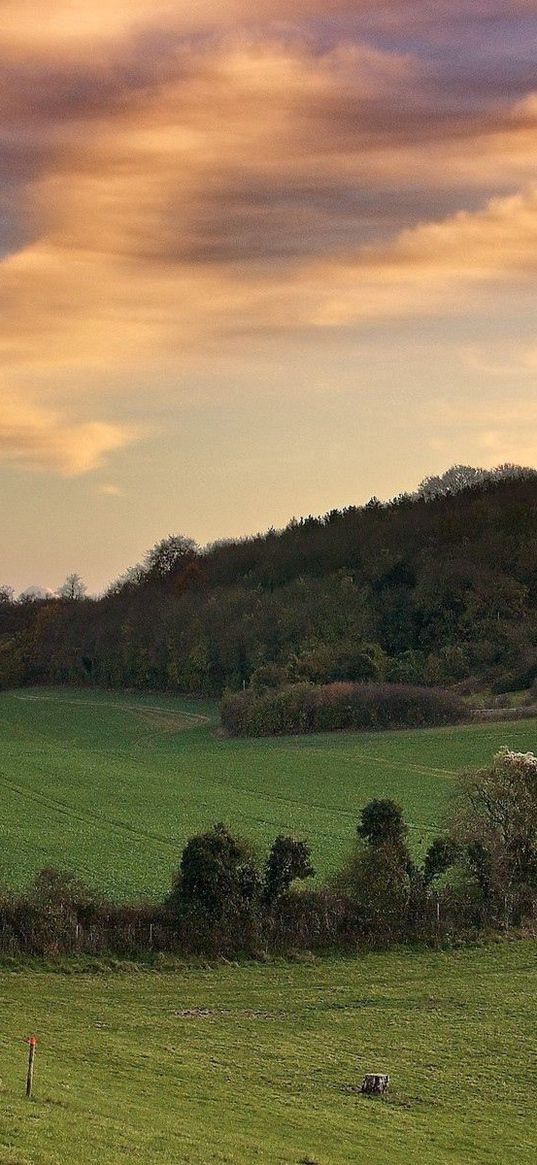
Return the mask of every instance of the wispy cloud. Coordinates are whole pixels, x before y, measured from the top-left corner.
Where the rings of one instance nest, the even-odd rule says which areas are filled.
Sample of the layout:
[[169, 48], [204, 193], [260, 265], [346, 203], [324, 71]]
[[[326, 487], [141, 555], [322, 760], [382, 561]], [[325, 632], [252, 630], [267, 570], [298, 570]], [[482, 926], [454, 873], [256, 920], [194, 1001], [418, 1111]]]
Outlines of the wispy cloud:
[[448, 460], [460, 460], [460, 450], [472, 449], [474, 457], [487, 467], [508, 462], [535, 465], [537, 461], [537, 401], [532, 398], [522, 397], [488, 403], [486, 409], [478, 402], [473, 402], [463, 399], [435, 402], [428, 411], [435, 434], [430, 441], [430, 446]]
[[461, 352], [461, 358], [465, 366], [473, 372], [477, 372], [489, 380], [493, 379], [506, 380], [534, 378], [537, 371], [537, 346], [533, 344], [500, 344], [492, 342], [485, 349], [481, 346], [472, 345], [464, 347]]
[[117, 484], [111, 483], [101, 483], [96, 488], [96, 492], [104, 496], [114, 497], [122, 497], [124, 491]]
[[0, 457], [18, 464], [27, 469], [56, 472], [67, 477], [86, 473], [103, 465], [108, 455], [129, 443], [134, 437], [133, 433], [118, 426], [95, 421], [86, 423], [70, 424], [64, 417], [46, 409], [23, 404], [4, 398], [0, 418]]

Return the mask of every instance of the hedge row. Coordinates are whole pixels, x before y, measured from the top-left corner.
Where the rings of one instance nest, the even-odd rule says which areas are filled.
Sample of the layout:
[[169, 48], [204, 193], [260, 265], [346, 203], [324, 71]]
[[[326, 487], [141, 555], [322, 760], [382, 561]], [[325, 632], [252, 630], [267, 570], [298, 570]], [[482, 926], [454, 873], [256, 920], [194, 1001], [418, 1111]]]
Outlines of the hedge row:
[[[389, 946], [393, 943], [450, 941], [457, 935], [474, 937], [485, 927], [498, 924], [491, 906], [447, 885], [431, 892], [420, 883], [422, 889], [410, 896], [394, 895], [392, 909], [366, 909], [347, 894], [330, 887], [288, 892], [272, 909], [262, 908], [248, 914], [230, 911], [222, 920], [199, 914], [174, 915], [157, 903], [142, 905], [95, 903], [92, 907], [61, 896], [68, 891], [57, 888], [58, 897], [37, 904], [29, 894], [11, 895], [0, 892], [0, 960], [80, 956], [152, 960], [160, 956], [230, 958], [243, 954], [256, 958], [273, 954], [287, 956], [299, 950], [355, 950]], [[384, 903], [384, 888], [379, 884], [372, 887], [373, 902], [378, 889]]]
[[408, 727], [440, 726], [461, 722], [467, 713], [465, 706], [453, 692], [411, 685], [340, 682], [321, 686], [302, 683], [260, 693], [251, 690], [224, 694], [220, 708], [222, 724], [229, 734], [235, 736], [261, 736], [318, 732], [338, 730], [373, 730]]

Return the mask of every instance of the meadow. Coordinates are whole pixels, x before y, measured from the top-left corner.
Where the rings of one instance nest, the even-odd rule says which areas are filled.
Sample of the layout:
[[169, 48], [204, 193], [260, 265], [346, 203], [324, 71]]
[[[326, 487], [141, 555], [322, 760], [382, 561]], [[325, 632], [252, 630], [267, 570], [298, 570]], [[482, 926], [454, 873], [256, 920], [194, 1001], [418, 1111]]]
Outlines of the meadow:
[[[537, 990], [537, 956], [533, 942], [517, 942], [448, 952], [394, 951], [352, 959], [334, 958], [294, 964], [249, 964], [148, 971], [64, 975], [47, 971], [1, 972], [0, 1097], [0, 1162], [4, 1165], [114, 1165], [130, 1159], [153, 1165], [299, 1165], [348, 1165], [370, 1161], [378, 1165], [498, 1165], [509, 1162], [533, 1165], [537, 1135], [537, 1061], [534, 1036], [534, 1001]], [[384, 1098], [361, 1098], [357, 1089], [366, 1070], [389, 1071], [392, 1087]], [[23, 1038], [34, 1030], [39, 1039], [33, 1101], [24, 1099], [26, 1048]]]
[[536, 721], [490, 723], [442, 729], [368, 734], [337, 734], [262, 740], [226, 740], [218, 732], [217, 706], [210, 701], [82, 690], [27, 689], [0, 694], [0, 882], [17, 888], [25, 884], [35, 871], [47, 865], [74, 870], [89, 883], [119, 898], [161, 896], [168, 888], [186, 838], [221, 819], [265, 851], [276, 834], [289, 831], [309, 839], [319, 877], [337, 868], [351, 847], [361, 807], [372, 797], [393, 797], [402, 804], [409, 825], [412, 850], [419, 856], [442, 823], [450, 806], [459, 771], [486, 763], [502, 744], [525, 750], [537, 747]]

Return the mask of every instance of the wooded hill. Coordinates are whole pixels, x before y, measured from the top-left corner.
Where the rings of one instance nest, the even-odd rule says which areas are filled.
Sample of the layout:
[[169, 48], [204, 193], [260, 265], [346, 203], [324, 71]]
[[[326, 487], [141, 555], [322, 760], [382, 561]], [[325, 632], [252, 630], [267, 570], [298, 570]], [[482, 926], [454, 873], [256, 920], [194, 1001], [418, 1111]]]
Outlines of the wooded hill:
[[443, 496], [407, 496], [292, 521], [286, 529], [200, 550], [188, 538], [173, 537], [155, 546], [141, 566], [133, 569], [101, 598], [63, 597], [14, 601], [6, 591], [0, 603], [0, 686], [34, 683], [91, 683], [113, 687], [153, 688], [214, 694], [252, 684], [257, 689], [304, 681], [370, 680], [432, 685], [491, 686], [498, 692], [531, 686], [537, 676], [537, 473], [483, 483]]

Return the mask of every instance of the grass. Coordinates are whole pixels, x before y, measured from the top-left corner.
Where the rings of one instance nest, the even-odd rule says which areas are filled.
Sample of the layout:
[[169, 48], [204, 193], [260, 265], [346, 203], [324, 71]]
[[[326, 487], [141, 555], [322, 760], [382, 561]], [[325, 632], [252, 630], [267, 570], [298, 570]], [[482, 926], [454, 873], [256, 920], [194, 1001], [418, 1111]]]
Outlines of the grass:
[[423, 850], [447, 812], [459, 770], [482, 765], [504, 743], [520, 749], [534, 749], [537, 743], [536, 721], [491, 723], [437, 730], [371, 734], [339, 734], [265, 740], [226, 740], [218, 737], [216, 708], [213, 703], [159, 696], [44, 689], [0, 694], [0, 882], [18, 887], [46, 863], [75, 870], [89, 882], [118, 897], [161, 895], [168, 887], [184, 841], [194, 832], [221, 819], [256, 842], [263, 851], [281, 830], [309, 837], [316, 866], [321, 876], [338, 866], [350, 847], [361, 807], [373, 796], [391, 796], [403, 804], [415, 853]]
[[[115, 1165], [131, 1159], [149, 1165], [352, 1165], [363, 1161], [383, 1165], [496, 1165], [500, 1162], [534, 1163], [537, 1130], [537, 1059], [533, 1034], [537, 970], [535, 943], [523, 941], [448, 952], [403, 951], [287, 963], [224, 965], [88, 973], [78, 964], [65, 964], [71, 974], [34, 969], [0, 971], [0, 1165]], [[230, 742], [218, 737], [214, 704], [130, 694], [43, 690], [0, 694], [1, 880], [18, 886], [45, 863], [75, 869], [89, 881], [117, 895], [160, 894], [167, 888], [184, 839], [196, 830], [222, 818], [264, 847], [282, 829], [309, 836], [321, 874], [336, 866], [351, 844], [360, 807], [373, 796], [393, 796], [404, 805], [415, 851], [422, 849], [448, 810], [458, 771], [485, 763], [503, 743], [522, 749], [536, 748], [535, 722], [484, 724], [444, 730]], [[386, 1099], [364, 1099], [356, 1091], [365, 1071], [389, 1071], [393, 1083]], [[27, 1034], [39, 1036], [34, 1100], [23, 1099]]]
[[[223, 966], [179, 971], [66, 975], [34, 971], [0, 974], [2, 1025], [0, 1037], [0, 1165], [112, 1165], [132, 1159], [148, 1165], [283, 1165], [308, 1161], [324, 1165], [409, 1165], [534, 1163], [537, 1132], [537, 1061], [534, 1036], [534, 1001], [537, 990], [537, 959], [532, 941], [449, 952], [400, 952], [290, 964]], [[366, 1070], [389, 1071], [393, 1083], [386, 1099], [359, 1097], [357, 1087]], [[34, 1030], [39, 1037], [33, 1102], [24, 1100], [26, 1049], [23, 1038]]]

